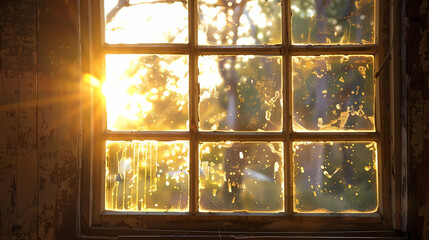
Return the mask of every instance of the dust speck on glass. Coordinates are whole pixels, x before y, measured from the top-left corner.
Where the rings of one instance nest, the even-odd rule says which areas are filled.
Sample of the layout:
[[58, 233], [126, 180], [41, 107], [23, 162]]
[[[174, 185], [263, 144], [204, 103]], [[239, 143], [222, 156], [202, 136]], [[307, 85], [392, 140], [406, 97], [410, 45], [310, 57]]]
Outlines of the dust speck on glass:
[[[106, 132], [121, 132], [125, 138], [105, 139], [105, 209], [112, 211], [170, 212], [190, 212], [191, 189], [197, 188], [198, 197], [197, 206], [199, 212], [239, 212], [282, 213], [288, 204], [298, 213], [368, 213], [378, 211], [377, 143], [369, 140], [350, 141], [340, 139], [331, 141], [255, 140], [259, 134], [302, 132], [309, 134], [323, 131], [328, 134], [376, 131], [374, 61], [374, 55], [297, 55], [286, 61], [292, 72], [286, 73], [284, 55], [280, 54], [233, 55], [226, 50], [217, 54], [176, 54], [131, 52], [126, 54], [118, 53], [104, 54], [105, 77], [102, 89], [105, 99]], [[330, 0], [290, 0], [290, 17], [282, 15], [282, 5], [289, 1], [274, 0], [197, 0], [196, 34], [189, 27], [189, 0], [104, 0], [104, 39], [106, 44], [126, 46], [136, 49], [142, 44], [156, 44], [167, 48], [175, 44], [191, 47], [189, 36], [196, 36], [198, 44], [210, 49], [240, 46], [252, 47], [285, 45], [282, 30], [287, 31], [292, 44], [345, 45], [357, 45], [374, 44], [375, 32], [374, 14], [375, 4], [373, 0]], [[168, 133], [173, 137], [168, 140], [145, 139], [145, 133], [154, 131]], [[190, 106], [196, 106], [197, 132], [190, 132]], [[253, 138], [231, 141], [227, 139], [230, 132], [247, 134]], [[208, 134], [216, 133], [226, 137], [220, 140], [198, 139], [201, 133]], [[198, 71], [193, 82], [190, 73], [192, 56], [197, 63]], [[293, 189], [293, 203], [287, 203], [285, 189], [289, 184]], [[286, 106], [290, 110], [291, 130], [284, 115]], [[198, 153], [190, 153], [191, 141], [197, 141]], [[198, 173], [196, 184], [190, 180], [190, 171]], [[186, 132], [197, 137], [179, 138], [179, 132]], [[291, 22], [291, 29], [281, 25], [284, 17]], [[291, 94], [283, 91], [286, 82], [291, 88]], [[197, 98], [190, 99], [192, 89], [196, 89]], [[291, 183], [287, 183], [286, 172], [291, 172]], [[189, 165], [194, 155], [198, 165]], [[291, 162], [291, 169], [283, 167]], [[199, 86], [189, 86], [190, 82]]]

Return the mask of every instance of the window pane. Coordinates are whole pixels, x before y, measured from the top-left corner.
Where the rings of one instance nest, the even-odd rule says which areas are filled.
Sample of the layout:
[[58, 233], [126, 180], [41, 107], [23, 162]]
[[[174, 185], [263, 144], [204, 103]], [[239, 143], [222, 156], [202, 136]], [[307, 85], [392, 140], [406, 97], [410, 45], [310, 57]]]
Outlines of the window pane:
[[187, 130], [188, 112], [188, 56], [160, 55], [152, 55], [110, 54], [106, 56], [106, 80], [103, 85], [102, 90], [106, 98], [107, 118], [107, 128], [110, 130]]
[[283, 144], [279, 142], [264, 143], [260, 142], [245, 143], [239, 142], [207, 142], [200, 144], [200, 211], [224, 211], [277, 212], [282, 211], [284, 207], [283, 196]]
[[374, 15], [375, 1], [371, 0], [359, 0], [321, 1], [313, 0], [291, 0], [292, 24], [292, 37], [293, 43], [298, 44], [358, 44], [362, 43], [367, 44], [374, 44]]
[[230, 56], [203, 56], [199, 58], [199, 71], [200, 99], [199, 110], [200, 128], [206, 131], [215, 130], [226, 131], [224, 130], [247, 131], [281, 131], [282, 109], [281, 57]]
[[323, 143], [313, 142], [301, 142], [299, 143], [294, 143], [294, 204], [296, 212], [307, 212], [324, 213], [335, 212], [350, 213], [375, 212], [378, 206], [377, 193], [377, 148], [375, 142], [356, 142], [352, 143], [340, 142], [327, 142]]
[[104, 9], [106, 26], [105, 27], [105, 39], [106, 43], [113, 44], [164, 43], [188, 43], [188, 7], [186, 1], [182, 1], [132, 0], [127, 1], [121, 0], [104, 0]]
[[293, 57], [292, 65], [293, 71], [293, 127], [295, 131], [341, 131], [345, 130], [368, 131], [374, 131], [374, 102], [375, 98], [374, 94], [375, 82], [373, 75], [374, 58], [371, 56], [321, 56], [319, 57]]
[[225, 1], [199, 0], [199, 28], [198, 37], [199, 44], [208, 45], [252, 45], [275, 44], [281, 43], [281, 0], [247, 0]]
[[109, 210], [148, 211], [188, 211], [188, 180], [189, 158], [189, 143], [185, 141], [164, 142], [150, 141], [107, 141], [106, 146], [106, 165], [105, 188], [105, 208]]

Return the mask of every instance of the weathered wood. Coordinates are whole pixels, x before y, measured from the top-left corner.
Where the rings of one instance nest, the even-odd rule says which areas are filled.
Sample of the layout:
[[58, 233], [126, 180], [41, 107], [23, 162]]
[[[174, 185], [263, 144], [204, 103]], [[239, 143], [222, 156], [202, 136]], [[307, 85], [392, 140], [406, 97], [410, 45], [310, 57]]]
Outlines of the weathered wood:
[[189, 26], [189, 46], [191, 47], [190, 51], [189, 68], [189, 87], [190, 85], [189, 94], [190, 104], [189, 108], [190, 124], [190, 134], [191, 132], [190, 144], [189, 167], [190, 165], [189, 180], [190, 189], [189, 202], [189, 210], [191, 214], [197, 214], [199, 207], [199, 170], [198, 147], [199, 143], [196, 134], [198, 131], [198, 103], [200, 92], [199, 94], [200, 89], [198, 87], [198, 53], [196, 49], [198, 45], [198, 26], [197, 22], [199, 17], [197, 13], [198, 11], [198, 3], [195, 1], [191, 1], [188, 8], [189, 18], [188, 22]]
[[[346, 231], [381, 231], [381, 221], [380, 217], [376, 218], [366, 217], [361, 218], [351, 217], [311, 217], [291, 216], [286, 218], [283, 216], [266, 216], [262, 217], [252, 216], [232, 216], [218, 215], [194, 216], [172, 215], [168, 218], [165, 216], [151, 216], [112, 215], [108, 216], [103, 216], [103, 227], [93, 227], [86, 235], [96, 234], [94, 236], [115, 236], [118, 234], [126, 234], [143, 235], [150, 234], [149, 231], [160, 232], [179, 232], [208, 231], [263, 232], [303, 232]], [[136, 227], [131, 226], [136, 225]]]
[[284, 51], [284, 47], [281, 45], [265, 45], [261, 46], [250, 47], [244, 46], [198, 46], [197, 51], [198, 55], [281, 55]]
[[324, 133], [318, 132], [319, 133], [301, 132], [295, 132], [291, 134], [291, 138], [295, 141], [378, 141], [380, 137], [380, 134], [376, 132], [328, 132]]
[[[409, 186], [408, 177], [408, 139], [407, 135], [408, 117], [407, 118], [408, 112], [408, 99], [407, 101], [408, 95], [407, 91], [408, 83], [404, 80], [406, 79], [405, 74], [406, 72], [404, 67], [406, 62], [404, 58], [406, 51], [406, 34], [404, 34], [404, 29], [406, 29], [406, 21], [401, 21], [400, 33], [400, 37], [401, 49], [400, 48], [401, 58], [400, 64], [401, 70], [401, 112], [401, 154], [401, 209], [400, 213], [401, 219], [401, 224], [400, 231], [407, 232], [408, 210], [408, 190]], [[400, 19], [404, 19], [406, 15], [406, 2], [404, 1], [399, 4], [401, 7], [400, 15]]]
[[[390, 139], [391, 137], [390, 132], [391, 128], [390, 109], [392, 107], [390, 103], [390, 82], [389, 65], [387, 64], [376, 80], [376, 91], [380, 96], [376, 104], [376, 127], [377, 130], [380, 134], [380, 141], [377, 149], [382, 149], [378, 153], [379, 162], [378, 163], [379, 190], [380, 197], [379, 206], [379, 210], [383, 215], [382, 223], [385, 228], [392, 228], [392, 218], [394, 213], [392, 211], [392, 194], [393, 194], [391, 186], [391, 175], [392, 167], [390, 155], [391, 151]], [[390, 0], [379, 0], [377, 6], [377, 21], [379, 25], [377, 32], [379, 33], [376, 39], [376, 42], [379, 47], [378, 52], [375, 56], [375, 69], [379, 69], [383, 63], [385, 58], [391, 50], [389, 34], [390, 32], [390, 9], [386, 7], [390, 5]]]
[[22, 50], [18, 51], [19, 67], [19, 103], [30, 102], [28, 106], [23, 106], [20, 104], [18, 124], [18, 144], [17, 175], [17, 224], [22, 225], [22, 231], [24, 238], [28, 238], [35, 239], [37, 235], [37, 204], [38, 200], [37, 189], [37, 106], [37, 57], [37, 22], [36, 24], [37, 9], [36, 0], [29, 2], [16, 2], [15, 11], [15, 16], [19, 24], [18, 29], [20, 29], [19, 40]]
[[[292, 68], [292, 59], [290, 51], [283, 51], [283, 60], [282, 62], [284, 70], [282, 72], [283, 76], [283, 122], [284, 144], [284, 153], [285, 151], [283, 170], [285, 176], [284, 183], [285, 213], [291, 215], [294, 211], [294, 204], [293, 197], [294, 193], [293, 178], [293, 174], [291, 170], [293, 169], [293, 155], [291, 134], [293, 131], [293, 101], [289, 100], [289, 96], [293, 96], [292, 91], [292, 77], [293, 73]], [[291, 2], [286, 3], [288, 4], [282, 4], [282, 41], [284, 46], [290, 46], [292, 42], [292, 11], [290, 7]]]
[[[395, 237], [389, 236], [380, 236], [376, 237], [372, 236], [367, 236], [359, 237], [353, 236], [339, 237], [335, 237], [335, 232], [328, 236], [320, 235], [299, 235], [299, 237], [291, 235], [276, 235], [258, 234], [260, 235], [253, 234], [250, 236], [235, 234], [212, 233], [207, 235], [197, 234], [193, 235], [185, 234], [180, 234], [168, 235], [164, 237], [173, 240], [186, 238], [187, 239], [215, 239], [234, 240], [240, 237], [258, 238], [263, 239], [269, 240], [290, 239], [313, 240], [332, 239], [354, 239], [377, 240], [405, 240], [408, 238], [404, 236]], [[99, 240], [109, 240], [107, 239], [116, 240], [128, 240], [139, 239], [140, 236], [132, 236], [123, 235], [125, 236], [111, 237], [97, 237], [83, 236], [78, 239]], [[154, 234], [150, 234], [143, 239], [148, 240], [156, 240], [160, 239], [160, 235]]]
[[14, 26], [13, 3], [12, 1], [1, 2], [0, 14], [1, 20], [1, 37], [0, 41], [1, 47], [1, 66], [1, 77], [2, 91], [0, 95], [0, 103], [3, 105], [9, 105], [8, 109], [0, 112], [0, 165], [0, 182], [1, 186], [0, 193], [0, 202], [1, 238], [16, 239], [17, 230], [11, 226], [11, 222], [14, 222], [16, 215], [16, 176], [18, 148], [18, 108], [19, 92], [18, 79], [16, 73], [19, 71], [16, 65], [14, 41], [15, 30]]
[[18, 2], [14, 1], [3, 1], [0, 5], [1, 58], [0, 66], [2, 90], [0, 96], [0, 123], [0, 163], [1, 207], [0, 211], [1, 219], [1, 237], [5, 239], [34, 239], [37, 235], [37, 170], [36, 107], [37, 103], [36, 92], [36, 52], [37, 48], [36, 27], [36, 15], [37, 11], [35, 1]]
[[428, 1], [406, 1], [406, 6], [404, 19], [406, 23], [404, 31], [407, 43], [403, 57], [404, 63], [404, 83], [407, 88], [407, 120], [408, 124], [407, 128], [408, 134], [407, 138], [408, 142], [408, 213], [407, 226], [411, 239], [429, 239], [429, 135], [429, 43], [429, 8]]
[[[91, 155], [91, 135], [82, 133], [87, 132], [91, 132], [91, 124], [82, 124], [81, 135], [79, 171], [80, 176], [78, 186], [79, 190], [78, 193], [79, 201], [77, 210], [77, 235], [81, 235], [82, 232], [86, 227], [91, 225], [90, 220], [90, 204], [79, 204], [83, 202], [90, 202], [91, 191], [90, 189], [86, 190], [83, 186], [92, 186], [89, 170], [91, 165], [91, 161], [83, 161], [84, 157]], [[90, 10], [88, 1], [81, 1], [79, 12], [80, 14], [80, 22], [89, 24], [81, 24], [81, 70], [83, 74], [89, 73], [91, 68], [90, 52], [90, 41], [89, 37], [90, 35], [89, 12]], [[81, 105], [82, 123], [91, 123], [91, 114], [90, 116], [91, 108], [91, 102], [90, 94], [93, 88], [86, 84], [81, 85], [87, 87], [81, 90], [82, 102], [87, 104]]]
[[189, 45], [185, 44], [169, 44], [168, 46], [156, 44], [134, 45], [128, 46], [130, 45], [109, 45], [105, 44], [102, 48], [103, 48], [104, 53], [109, 54], [189, 54], [190, 50]]
[[303, 55], [307, 56], [316, 55], [326, 55], [326, 54], [330, 55], [335, 54], [347, 55], [356, 54], [369, 54], [371, 55], [377, 53], [378, 48], [377, 45], [371, 45], [373, 44], [366, 45], [361, 44], [357, 45], [293, 45], [289, 47], [289, 50], [292, 55]]
[[38, 215], [38, 239], [73, 239], [76, 234], [76, 217], [77, 195], [79, 113], [79, 83], [80, 79], [79, 68], [79, 54], [78, 39], [79, 35], [78, 22], [78, 1], [60, 1], [38, 0], [38, 41], [38, 101], [46, 103], [38, 105], [38, 185], [39, 196]]
[[[189, 140], [191, 136], [195, 135], [196, 138], [200, 141], [280, 141], [284, 141], [287, 135], [283, 132], [231, 132], [227, 131], [209, 132], [199, 132], [192, 134], [188, 132], [162, 132], [150, 131], [146, 132], [140, 131], [109, 131], [104, 134], [106, 140], [154, 140], [172, 141], [173, 140]], [[292, 132], [289, 137], [295, 141], [376, 141], [380, 138], [380, 134], [376, 132]]]
[[184, 140], [189, 139], [190, 135], [190, 133], [188, 132], [184, 132], [180, 131], [176, 132], [154, 131], [146, 131], [148, 132], [140, 131], [107, 131], [104, 135], [107, 141], [108, 140], [121, 140], [119, 139], [128, 140], [168, 140]]
[[[390, 18], [390, 26], [394, 27], [391, 29], [389, 38], [390, 40], [391, 51], [383, 58], [387, 60], [390, 55], [390, 125], [390, 143], [391, 151], [389, 155], [391, 162], [391, 170], [392, 206], [392, 225], [394, 229], [401, 229], [401, 188], [403, 187], [401, 183], [401, 120], [401, 81], [400, 52], [401, 48], [400, 43], [400, 9], [397, 1], [391, 1]], [[380, 68], [383, 67], [381, 64]]]

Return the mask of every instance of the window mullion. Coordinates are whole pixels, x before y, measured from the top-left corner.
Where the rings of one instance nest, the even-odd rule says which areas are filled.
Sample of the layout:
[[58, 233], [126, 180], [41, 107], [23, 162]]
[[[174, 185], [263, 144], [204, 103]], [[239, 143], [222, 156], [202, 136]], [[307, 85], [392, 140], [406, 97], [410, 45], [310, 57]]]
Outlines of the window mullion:
[[369, 45], [313, 45], [289, 45], [289, 51], [291, 55], [296, 56], [302, 56], [325, 55], [345, 55], [360, 54], [364, 54], [373, 55], [377, 53], [378, 49], [377, 45], [373, 44]]
[[125, 140], [129, 141], [134, 140], [146, 140], [165, 141], [188, 140], [190, 135], [188, 131], [179, 131], [175, 132], [163, 131], [150, 131], [146, 132], [140, 131], [106, 131], [104, 134], [105, 139], [110, 140]]
[[293, 141], [376, 141], [380, 139], [380, 134], [376, 132], [294, 132], [290, 134]]
[[190, 52], [189, 44], [125, 44], [127, 45], [119, 44], [103, 44], [103, 50], [105, 54], [189, 54]]
[[198, 132], [198, 139], [201, 141], [244, 141], [265, 141], [269, 142], [274, 141], [283, 141], [285, 137], [284, 133], [280, 132]]
[[284, 52], [284, 45], [264, 45], [262, 46], [198, 46], [197, 49], [199, 55], [259, 55], [263, 56], [270, 55], [281, 55], [282, 52]]
[[[290, 138], [292, 131], [292, 123], [291, 119], [292, 113], [292, 105], [291, 76], [292, 78], [291, 69], [291, 55], [290, 51], [283, 51], [283, 100], [284, 98], [283, 107], [283, 130], [285, 134], [284, 145], [284, 181], [285, 187], [284, 191], [285, 199], [285, 211], [287, 215], [293, 215], [293, 191], [292, 166], [292, 143]], [[290, 10], [291, 0], [284, 0], [282, 7], [282, 14], [283, 20], [282, 24], [283, 28], [283, 44], [286, 50], [291, 46], [291, 23], [290, 18], [291, 14]]]
[[198, 171], [199, 167], [198, 158], [198, 141], [197, 137], [198, 129], [198, 101], [199, 97], [198, 78], [198, 56], [196, 51], [198, 44], [197, 33], [198, 35], [198, 6], [197, 1], [188, 1], [189, 23], [189, 61], [189, 94], [190, 102], [189, 100], [190, 108], [189, 114], [190, 120], [190, 164], [189, 169], [190, 185], [189, 183], [190, 191], [189, 210], [191, 214], [196, 214], [199, 208], [198, 204], [199, 186]]

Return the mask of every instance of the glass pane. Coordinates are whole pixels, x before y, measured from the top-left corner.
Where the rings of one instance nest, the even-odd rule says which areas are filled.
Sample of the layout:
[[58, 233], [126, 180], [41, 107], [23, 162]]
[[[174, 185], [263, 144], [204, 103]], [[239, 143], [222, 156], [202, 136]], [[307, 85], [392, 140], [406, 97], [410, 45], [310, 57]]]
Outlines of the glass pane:
[[169, 1], [147, 0], [104, 0], [105, 25], [105, 42], [111, 44], [127, 44], [150, 43], [188, 43], [188, 6], [187, 1]]
[[110, 210], [143, 211], [188, 211], [188, 195], [189, 143], [185, 141], [164, 142], [150, 141], [107, 141], [106, 146], [105, 201], [105, 209]]
[[313, 142], [300, 142], [293, 145], [294, 153], [294, 204], [296, 212], [303, 212], [326, 213], [332, 212], [351, 213], [375, 212], [378, 208], [377, 189], [377, 148], [375, 142], [357, 142], [351, 143], [341, 142], [327, 142], [323, 143]]
[[375, 1], [371, 0], [338, 0], [334, 1], [310, 0], [291, 0], [292, 24], [292, 43], [299, 44], [374, 44], [374, 15]]
[[238, 211], [261, 212], [281, 212], [284, 208], [283, 187], [283, 144], [279, 142], [264, 143], [260, 142], [245, 143], [239, 142], [207, 142], [200, 144], [200, 211], [224, 211], [231, 212]]
[[227, 130], [244, 131], [281, 131], [282, 111], [281, 57], [230, 56], [203, 56], [199, 58], [199, 71], [200, 99], [199, 110], [200, 128], [207, 131], [214, 130], [223, 131]]
[[206, 0], [199, 0], [199, 28], [198, 37], [199, 44], [206, 45], [252, 45], [275, 44], [281, 43], [281, 0], [236, 0], [228, 1]]
[[106, 80], [102, 88], [103, 93], [106, 98], [107, 120], [107, 128], [110, 130], [187, 130], [188, 112], [188, 56], [160, 55], [152, 55], [110, 54], [106, 56]]
[[293, 57], [292, 65], [293, 71], [293, 129], [296, 131], [339, 131], [349, 130], [360, 131], [374, 131], [374, 99], [375, 80], [373, 76], [374, 60], [373, 56], [321, 56], [319, 57]]

